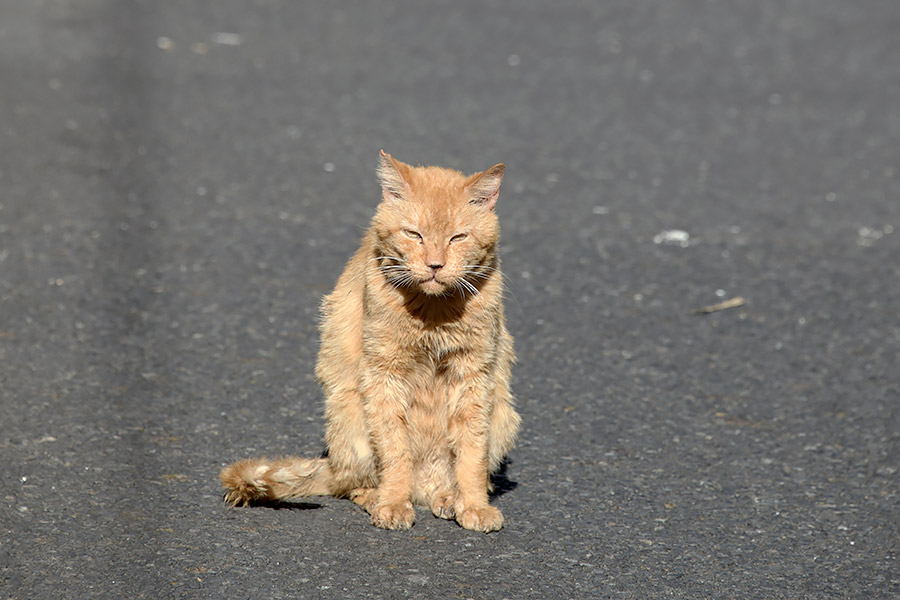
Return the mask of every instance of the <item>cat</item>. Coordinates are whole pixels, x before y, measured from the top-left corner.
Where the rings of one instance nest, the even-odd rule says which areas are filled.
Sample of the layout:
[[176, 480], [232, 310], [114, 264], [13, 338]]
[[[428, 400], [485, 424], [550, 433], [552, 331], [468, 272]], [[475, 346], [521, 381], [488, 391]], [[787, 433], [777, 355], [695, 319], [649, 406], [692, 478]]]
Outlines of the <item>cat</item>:
[[322, 302], [321, 340], [316, 373], [325, 395], [326, 453], [320, 458], [245, 459], [225, 467], [220, 474], [227, 502], [235, 506], [315, 495], [348, 497], [368, 511], [373, 525], [387, 529], [409, 529], [415, 520], [414, 504], [427, 506], [436, 517], [455, 520], [466, 529], [487, 532], [499, 530], [503, 524], [502, 512], [489, 504], [490, 475], [497, 471], [515, 440], [520, 422], [510, 390], [511, 367], [515, 359], [512, 338], [506, 328], [502, 302], [502, 279], [497, 252], [499, 226], [495, 209], [505, 168], [502, 163], [468, 177], [458, 171], [436, 167], [412, 167], [381, 151], [379, 165], [382, 199], [359, 249], [347, 264], [334, 289]]

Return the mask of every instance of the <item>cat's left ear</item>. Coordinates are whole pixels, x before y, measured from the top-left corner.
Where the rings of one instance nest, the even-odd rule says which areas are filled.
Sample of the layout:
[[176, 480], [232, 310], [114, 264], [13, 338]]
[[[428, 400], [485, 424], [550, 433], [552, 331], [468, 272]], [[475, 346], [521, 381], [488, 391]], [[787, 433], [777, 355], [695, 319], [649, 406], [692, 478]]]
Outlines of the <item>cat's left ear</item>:
[[489, 169], [471, 176], [467, 180], [466, 187], [471, 197], [470, 203], [482, 206], [488, 210], [494, 211], [499, 195], [499, 190], [505, 169], [505, 165], [500, 162]]
[[384, 201], [390, 201], [407, 198], [410, 190], [409, 184], [405, 178], [405, 172], [409, 169], [408, 165], [397, 160], [383, 150], [381, 150], [378, 171], [379, 178], [381, 182]]

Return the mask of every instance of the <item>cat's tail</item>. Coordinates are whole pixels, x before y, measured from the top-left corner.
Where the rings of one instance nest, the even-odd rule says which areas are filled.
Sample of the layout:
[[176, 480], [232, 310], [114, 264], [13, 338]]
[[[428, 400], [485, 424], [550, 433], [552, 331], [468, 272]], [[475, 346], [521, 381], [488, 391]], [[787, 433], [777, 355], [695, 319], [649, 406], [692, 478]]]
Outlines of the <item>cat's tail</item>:
[[226, 490], [225, 501], [234, 506], [271, 502], [298, 497], [318, 495], [333, 495], [333, 484], [334, 478], [327, 458], [310, 459], [295, 457], [287, 457], [272, 460], [265, 458], [241, 460], [226, 467], [219, 473], [219, 478]]

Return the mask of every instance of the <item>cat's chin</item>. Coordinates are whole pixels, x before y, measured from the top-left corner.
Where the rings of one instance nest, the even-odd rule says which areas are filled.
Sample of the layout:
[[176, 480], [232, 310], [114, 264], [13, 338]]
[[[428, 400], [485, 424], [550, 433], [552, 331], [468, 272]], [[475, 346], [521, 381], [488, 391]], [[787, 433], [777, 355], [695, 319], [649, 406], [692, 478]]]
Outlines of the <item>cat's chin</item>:
[[446, 285], [433, 278], [422, 282], [419, 285], [422, 292], [428, 295], [438, 295], [443, 293], [446, 289]]

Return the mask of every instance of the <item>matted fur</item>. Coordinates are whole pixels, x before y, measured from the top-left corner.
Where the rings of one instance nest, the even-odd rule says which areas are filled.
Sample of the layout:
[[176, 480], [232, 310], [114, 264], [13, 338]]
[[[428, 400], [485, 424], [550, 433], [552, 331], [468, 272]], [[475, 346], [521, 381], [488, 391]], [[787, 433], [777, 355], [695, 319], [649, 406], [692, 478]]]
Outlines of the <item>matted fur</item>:
[[503, 514], [488, 503], [489, 475], [497, 469], [516, 438], [519, 422], [509, 387], [513, 354], [512, 338], [506, 330], [502, 304], [502, 279], [496, 249], [500, 228], [494, 211], [504, 170], [502, 163], [468, 177], [457, 171], [435, 167], [411, 167], [382, 152], [379, 170], [383, 198], [362, 243], [322, 305], [321, 342], [316, 372], [325, 394], [327, 457], [319, 458], [246, 459], [228, 466], [220, 474], [229, 504], [241, 505], [314, 495], [349, 497], [369, 511], [373, 525], [390, 529], [408, 529], [415, 519], [413, 503], [428, 506], [437, 517], [454, 519], [465, 528], [488, 532], [502, 528]]

